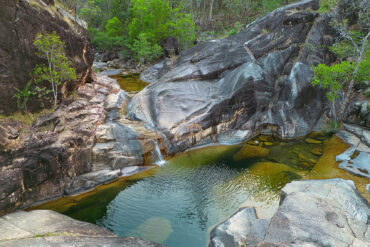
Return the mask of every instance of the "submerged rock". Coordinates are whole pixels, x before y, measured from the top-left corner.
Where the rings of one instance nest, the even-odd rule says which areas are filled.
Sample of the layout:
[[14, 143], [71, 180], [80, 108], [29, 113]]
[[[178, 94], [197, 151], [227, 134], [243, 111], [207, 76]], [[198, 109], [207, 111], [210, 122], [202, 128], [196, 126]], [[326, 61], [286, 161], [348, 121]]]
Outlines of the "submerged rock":
[[242, 209], [232, 216], [227, 220], [214, 228], [211, 232], [210, 246], [260, 246], [330, 246], [334, 247], [361, 246], [367, 246], [370, 240], [370, 226], [368, 220], [370, 216], [370, 208], [367, 202], [358, 194], [352, 181], [340, 179], [330, 179], [328, 180], [317, 180], [295, 181], [288, 184], [282, 189], [281, 196], [280, 205], [273, 217], [266, 221], [270, 223], [262, 228], [260, 224], [251, 224], [250, 222], [260, 220], [256, 216], [249, 213], [240, 214], [240, 212], [253, 210], [252, 208]]
[[310, 144], [321, 144], [322, 142], [322, 141], [311, 138], [306, 138], [305, 141]]
[[257, 146], [249, 145], [248, 144], [244, 146], [233, 156], [234, 160], [240, 160], [245, 159], [258, 157], [262, 157], [268, 155], [269, 151], [269, 149]]
[[151, 84], [132, 98], [129, 107], [129, 114], [132, 119], [138, 119], [146, 122], [151, 126], [165, 133], [172, 146], [171, 152], [182, 151], [194, 145], [216, 142], [228, 144], [250, 138], [258, 133], [267, 134], [273, 133], [283, 138], [292, 138], [306, 134], [312, 130], [321, 118], [325, 104], [325, 96], [321, 90], [310, 83], [312, 75], [310, 68], [312, 64], [331, 62], [331, 57], [323, 45], [331, 43], [329, 20], [315, 12], [318, 7], [318, 0], [305, 0], [278, 9], [258, 19], [236, 35], [223, 39], [206, 42], [185, 51], [173, 62], [165, 60], [143, 72], [141, 78]]
[[129, 237], [119, 237], [107, 230], [92, 224], [75, 220], [66, 216], [50, 210], [37, 210], [29, 212], [19, 211], [15, 213], [9, 214], [0, 218], [0, 247], [7, 246], [21, 247], [26, 246], [31, 247], [68, 246], [73, 246], [77, 247], [88, 246], [92, 246], [131, 247], [158, 247], [165, 246], [150, 241]]

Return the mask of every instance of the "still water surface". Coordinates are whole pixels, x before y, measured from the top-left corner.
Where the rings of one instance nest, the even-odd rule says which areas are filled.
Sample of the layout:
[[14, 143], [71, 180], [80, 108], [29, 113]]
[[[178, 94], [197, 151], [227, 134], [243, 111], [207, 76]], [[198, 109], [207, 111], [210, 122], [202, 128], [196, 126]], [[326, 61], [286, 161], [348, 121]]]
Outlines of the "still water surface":
[[[77, 219], [91, 222], [107, 228], [120, 236], [133, 236], [162, 243], [171, 247], [205, 247], [208, 241], [210, 228], [230, 215], [243, 205], [251, 205], [258, 206], [257, 214], [261, 217], [270, 217], [278, 204], [280, 190], [287, 183], [295, 179], [305, 178], [311, 174], [324, 151], [323, 142], [325, 138], [321, 136], [315, 136], [309, 143], [305, 140], [290, 142], [280, 142], [270, 137], [260, 137], [247, 143], [230, 146], [213, 146], [187, 152], [176, 156], [168, 161], [164, 167], [156, 168], [141, 176], [118, 181], [82, 196], [65, 198], [38, 207], [53, 209]], [[345, 149], [345, 145], [335, 147]]]

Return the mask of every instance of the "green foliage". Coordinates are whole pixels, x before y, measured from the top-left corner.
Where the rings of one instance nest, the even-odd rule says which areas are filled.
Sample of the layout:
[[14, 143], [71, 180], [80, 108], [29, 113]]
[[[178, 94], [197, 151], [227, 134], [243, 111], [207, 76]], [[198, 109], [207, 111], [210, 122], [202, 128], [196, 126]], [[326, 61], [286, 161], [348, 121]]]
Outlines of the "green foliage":
[[338, 2], [338, 0], [319, 0], [319, 4], [320, 8], [319, 8], [318, 12], [323, 13], [329, 12], [332, 9], [337, 6]]
[[[333, 52], [337, 55], [337, 57], [341, 59], [345, 59], [351, 57], [356, 57], [358, 54], [358, 52], [350, 40], [346, 39], [343, 39], [329, 47], [329, 50]], [[348, 35], [351, 40], [358, 46], [356, 47], [361, 47], [362, 42], [364, 37], [364, 34], [354, 31], [348, 31]], [[367, 47], [364, 49], [368, 50], [368, 43], [367, 41]]]
[[27, 104], [29, 100], [30, 96], [34, 95], [33, 91], [32, 93], [30, 86], [31, 88], [32, 81], [29, 81], [23, 89], [21, 90], [15, 87], [13, 88], [17, 91], [16, 92], [13, 96], [14, 97], [17, 99], [17, 106], [19, 110], [23, 111], [27, 111]]
[[241, 31], [243, 27], [242, 28], [242, 24], [238, 21], [236, 22], [235, 22], [233, 27], [228, 33], [229, 36], [233, 35]]
[[314, 76], [312, 81], [312, 85], [316, 86], [317, 85], [325, 89], [328, 89], [328, 92], [326, 93], [327, 97], [332, 103], [335, 99], [339, 97], [339, 92], [341, 92], [343, 88], [343, 84], [348, 80], [353, 72], [353, 65], [345, 60], [344, 62], [330, 66], [324, 64], [320, 64], [316, 67], [313, 67]]
[[[349, 83], [353, 78], [355, 83], [364, 83], [370, 79], [370, 54], [369, 50], [366, 54], [364, 59], [357, 64], [353, 62], [343, 61], [340, 63], [329, 66], [322, 64], [312, 68], [314, 75], [312, 82], [312, 85], [321, 87], [327, 90], [326, 95], [330, 102], [332, 102], [333, 108], [333, 122], [337, 124], [336, 114], [337, 108], [336, 100], [339, 96], [349, 84]], [[358, 66], [357, 74], [355, 72], [356, 66]], [[335, 128], [340, 125], [334, 125]]]
[[125, 38], [123, 34], [123, 25], [121, 21], [116, 17], [113, 17], [107, 21], [107, 23], [105, 26], [105, 31], [100, 31], [96, 28], [89, 28], [89, 34], [91, 39], [91, 43], [96, 46], [99, 50], [105, 50], [110, 49], [114, 47], [122, 47], [125, 42]]
[[[159, 45], [165, 38], [173, 36], [177, 38], [181, 47], [186, 49], [196, 38], [195, 30], [197, 30], [190, 14], [186, 15], [179, 12], [179, 8], [174, 9], [170, 6], [168, 1], [158, 0], [132, 0], [133, 4], [132, 10], [132, 19], [129, 25], [129, 41], [132, 47], [138, 46], [139, 43], [148, 42], [153, 48]], [[136, 49], [131, 49], [134, 53], [138, 54]], [[157, 52], [158, 48], [152, 51]], [[145, 35], [140, 36], [141, 34]]]
[[147, 62], [153, 61], [163, 55], [162, 47], [157, 44], [150, 42], [150, 39], [153, 38], [150, 34], [143, 33], [139, 34], [139, 35], [138, 39], [134, 40], [133, 46], [129, 46], [133, 53], [135, 59], [142, 63]]
[[[33, 72], [33, 79], [36, 84], [41, 83], [39, 82], [47, 81], [51, 83], [54, 100], [54, 106], [57, 103], [58, 87], [62, 85], [62, 83], [68, 80], [76, 80], [76, 73], [70, 62], [65, 54], [65, 44], [55, 32], [49, 34], [39, 34], [34, 42], [34, 45], [37, 49], [36, 55], [47, 60], [47, 64], [36, 65]], [[45, 88], [36, 88], [35, 92], [41, 95], [47, 94], [48, 90]]]
[[[314, 75], [312, 82], [312, 85], [316, 86], [317, 85], [325, 89], [329, 90], [327, 93], [327, 98], [332, 101], [339, 97], [339, 92], [341, 92], [345, 86], [352, 78], [355, 68], [354, 62], [343, 61], [340, 63], [329, 66], [324, 64], [320, 64], [317, 66], [312, 68]], [[364, 59], [358, 64], [359, 68], [355, 78], [355, 83], [364, 83], [370, 79], [370, 50], [366, 54]]]
[[107, 23], [105, 27], [106, 32], [109, 37], [116, 37], [122, 35], [123, 28], [123, 24], [122, 23], [117, 17], [113, 17], [107, 21]]
[[85, 7], [80, 10], [80, 15], [88, 22], [90, 26], [97, 27], [99, 26], [102, 21], [101, 17], [102, 13], [102, 12], [101, 8], [98, 7], [95, 0], [88, 0], [86, 3]]

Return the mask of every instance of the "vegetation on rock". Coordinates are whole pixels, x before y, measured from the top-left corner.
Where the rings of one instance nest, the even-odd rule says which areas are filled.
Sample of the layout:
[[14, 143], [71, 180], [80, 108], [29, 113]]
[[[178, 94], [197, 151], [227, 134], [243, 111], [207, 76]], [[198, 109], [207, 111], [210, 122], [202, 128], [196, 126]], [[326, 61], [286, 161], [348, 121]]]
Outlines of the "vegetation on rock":
[[[369, 68], [370, 66], [370, 54], [368, 42], [370, 32], [367, 26], [370, 20], [370, 17], [366, 11], [361, 9], [357, 2], [350, 6], [349, 10], [341, 10], [338, 17], [332, 21], [331, 25], [338, 34], [336, 41], [332, 46], [328, 47], [337, 57], [337, 62], [331, 65], [321, 64], [312, 67], [314, 74], [312, 85], [317, 85], [327, 90], [326, 94], [328, 99], [332, 105], [332, 116], [334, 129], [337, 129], [342, 121], [351, 95], [355, 84], [362, 83], [368, 86], [370, 74]], [[325, 12], [337, 6], [338, 0], [321, 1], [322, 5], [319, 11]], [[354, 12], [357, 17], [352, 17]], [[337, 99], [341, 99], [339, 103]]]
[[[32, 76], [32, 80], [28, 82], [22, 90], [16, 88], [17, 93], [13, 96], [17, 98], [17, 105], [20, 110], [27, 110], [27, 103], [31, 95], [36, 95], [41, 101], [51, 93], [52, 93], [54, 101], [54, 106], [56, 106], [58, 99], [58, 89], [62, 84], [64, 82], [68, 80], [76, 80], [76, 73], [70, 62], [66, 56], [64, 48], [65, 44], [55, 32], [51, 33], [39, 34], [33, 44], [37, 49], [36, 55], [46, 60], [47, 64], [37, 64], [34, 68]], [[38, 86], [47, 80], [51, 85], [51, 90], [44, 86]]]
[[[189, 0], [183, 1], [175, 0], [88, 0], [58, 0], [73, 12], [85, 19], [89, 25], [89, 31], [92, 43], [98, 50], [106, 51], [116, 47], [121, 49], [124, 56], [130, 55], [140, 62], [155, 60], [164, 54], [160, 47], [165, 39], [171, 37], [176, 37], [182, 50], [188, 48], [197, 40], [212, 39], [218, 37], [223, 37], [234, 34], [242, 30], [243, 26], [253, 21], [258, 17], [283, 5], [293, 2], [292, 0], [260, 0], [256, 1], [246, 0]], [[111, 32], [107, 26], [114, 23], [120, 32]], [[140, 52], [143, 48], [146, 51]]]

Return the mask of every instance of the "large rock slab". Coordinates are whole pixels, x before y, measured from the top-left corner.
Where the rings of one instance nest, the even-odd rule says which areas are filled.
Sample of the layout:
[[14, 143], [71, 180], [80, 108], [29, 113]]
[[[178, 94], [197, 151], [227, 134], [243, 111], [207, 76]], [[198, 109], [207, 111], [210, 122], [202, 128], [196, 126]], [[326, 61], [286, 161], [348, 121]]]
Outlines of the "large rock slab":
[[228, 219], [215, 227], [211, 232], [211, 241], [209, 246], [214, 247], [238, 247], [243, 245], [244, 243], [246, 247], [254, 246], [258, 243], [263, 240], [266, 232], [267, 227], [270, 221], [267, 219], [258, 219], [255, 212], [254, 208], [241, 208], [234, 214]]
[[183, 52], [174, 63], [167, 59], [142, 72], [141, 79], [152, 83], [132, 98], [129, 104], [129, 117], [147, 122], [153, 128], [163, 132], [172, 145], [170, 152], [182, 151], [192, 146], [213, 142], [226, 143], [237, 142], [251, 137], [258, 133], [273, 133], [285, 138], [292, 138], [306, 134], [313, 129], [321, 117], [325, 106], [325, 96], [319, 88], [312, 87], [310, 82], [312, 75], [310, 68], [313, 64], [331, 62], [331, 57], [322, 46], [333, 41], [327, 19], [314, 12], [318, 7], [318, 0], [306, 0], [277, 9], [247, 26], [245, 30], [228, 38], [206, 42]]
[[26, 246], [31, 247], [68, 246], [82, 247], [83, 246], [92, 246], [131, 247], [159, 247], [163, 245], [149, 241], [128, 237], [122, 238], [115, 235], [109, 231], [92, 224], [75, 220], [66, 216], [50, 210], [37, 210], [29, 212], [20, 211], [1, 217], [0, 218], [0, 246], [3, 247], [7, 246], [20, 247]]
[[339, 131], [337, 134], [340, 138], [350, 145], [350, 146], [346, 151], [341, 154], [336, 156], [336, 161], [339, 162], [339, 167], [353, 174], [365, 177], [370, 178], [370, 149], [369, 145], [370, 135], [370, 131], [367, 130], [359, 126], [347, 124], [343, 124], [344, 130]]
[[[257, 224], [247, 224], [250, 222], [258, 220], [253, 214], [248, 213], [240, 214], [245, 210], [253, 210], [251, 209], [242, 209], [212, 230], [211, 237], [210, 246], [239, 246], [243, 245], [248, 246], [275, 246], [279, 247], [296, 246], [328, 246], [332, 247], [363, 246], [368, 246], [370, 239], [370, 207], [366, 201], [358, 194], [352, 181], [340, 179], [329, 179], [327, 180], [317, 180], [295, 181], [288, 184], [282, 189], [281, 196], [280, 205], [277, 211], [269, 221], [269, 225], [264, 228]], [[238, 245], [233, 244], [238, 241]], [[259, 234], [251, 234], [257, 232]]]

